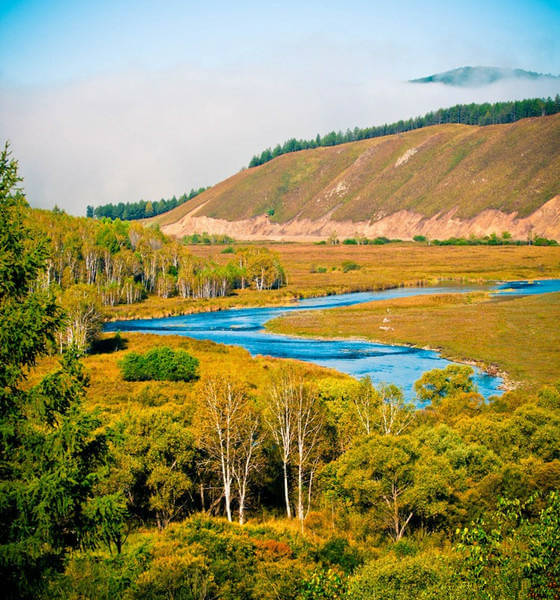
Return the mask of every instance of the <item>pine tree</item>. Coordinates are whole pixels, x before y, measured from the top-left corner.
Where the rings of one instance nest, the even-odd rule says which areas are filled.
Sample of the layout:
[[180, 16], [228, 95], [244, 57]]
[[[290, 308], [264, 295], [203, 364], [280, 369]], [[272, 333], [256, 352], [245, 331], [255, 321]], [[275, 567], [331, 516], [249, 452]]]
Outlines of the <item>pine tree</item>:
[[96, 480], [95, 472], [104, 458], [106, 450], [104, 436], [96, 432], [100, 422], [83, 410], [82, 403], [87, 382], [74, 350], [64, 356], [60, 369], [31, 388], [25, 382], [28, 370], [53, 342], [63, 316], [52, 295], [36, 286], [37, 277], [44, 268], [49, 250], [46, 238], [26, 225], [25, 216], [28, 206], [19, 185], [16, 163], [6, 145], [0, 156], [0, 552], [0, 577], [3, 597], [9, 599], [36, 598], [47, 583], [50, 573], [61, 568], [65, 553], [80, 543], [87, 527], [84, 510]]

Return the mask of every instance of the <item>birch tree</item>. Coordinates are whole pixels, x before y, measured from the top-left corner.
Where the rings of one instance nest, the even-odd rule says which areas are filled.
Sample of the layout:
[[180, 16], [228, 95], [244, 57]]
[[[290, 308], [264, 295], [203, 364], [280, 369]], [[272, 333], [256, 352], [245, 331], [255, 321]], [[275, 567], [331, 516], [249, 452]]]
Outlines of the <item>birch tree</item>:
[[371, 378], [362, 378], [350, 397], [351, 415], [355, 417], [354, 430], [356, 425], [361, 434], [370, 435], [375, 432], [379, 432], [384, 435], [401, 435], [412, 423], [414, 416], [413, 406], [405, 403], [402, 390], [394, 385], [386, 385], [382, 384], [376, 387], [372, 384]]
[[379, 393], [373, 385], [370, 378], [366, 377], [361, 379], [355, 391], [350, 395], [350, 401], [357, 423], [362, 434], [369, 435], [375, 430], [379, 413], [379, 409], [381, 401]]
[[380, 432], [384, 435], [400, 435], [405, 432], [414, 420], [414, 409], [413, 405], [405, 403], [403, 393], [401, 389], [394, 385], [379, 386], [378, 391], [381, 398], [379, 406], [379, 426]]
[[205, 380], [202, 384], [202, 395], [203, 407], [200, 415], [202, 432], [201, 443], [208, 455], [211, 464], [219, 467], [227, 519], [232, 522], [232, 503], [235, 497], [236, 487], [239, 512], [239, 522], [243, 523], [245, 519], [245, 512], [250, 476], [256, 468], [260, 444], [259, 419], [251, 404], [245, 385], [227, 376], [216, 376]]
[[61, 303], [66, 313], [65, 322], [65, 327], [61, 329], [57, 335], [61, 349], [65, 346], [75, 345], [81, 351], [86, 351], [101, 330], [103, 321], [103, 313], [95, 287], [85, 284], [79, 284], [71, 287], [64, 292], [61, 297]]
[[305, 518], [304, 498], [306, 485], [308, 492], [308, 508], [310, 502], [312, 481], [318, 465], [318, 450], [324, 423], [324, 414], [319, 397], [315, 390], [305, 382], [304, 374], [292, 367], [281, 369], [272, 382], [267, 413], [267, 422], [272, 435], [279, 449], [283, 467], [284, 492], [287, 516], [292, 517], [289, 489], [289, 468], [292, 463], [296, 471], [296, 515], [302, 525]]
[[245, 524], [245, 512], [249, 488], [249, 484], [252, 473], [258, 470], [261, 465], [261, 449], [262, 437], [260, 429], [260, 419], [258, 413], [247, 405], [242, 412], [244, 412], [244, 417], [240, 422], [238, 441], [233, 458], [233, 472], [235, 483], [237, 488], [238, 510], [239, 524]]
[[289, 493], [288, 470], [291, 460], [295, 431], [295, 402], [294, 398], [299, 383], [303, 386], [303, 382], [298, 382], [293, 369], [282, 369], [272, 379], [266, 415], [268, 428], [279, 450], [282, 463], [284, 495], [287, 517], [291, 518], [292, 514], [291, 509]]
[[297, 515], [302, 528], [305, 517], [304, 504], [304, 487], [306, 483], [310, 493], [314, 473], [318, 465], [317, 451], [324, 423], [323, 412], [319, 397], [313, 388], [305, 384], [302, 377], [297, 383], [295, 394], [296, 405], [295, 410], [295, 453], [297, 472]]

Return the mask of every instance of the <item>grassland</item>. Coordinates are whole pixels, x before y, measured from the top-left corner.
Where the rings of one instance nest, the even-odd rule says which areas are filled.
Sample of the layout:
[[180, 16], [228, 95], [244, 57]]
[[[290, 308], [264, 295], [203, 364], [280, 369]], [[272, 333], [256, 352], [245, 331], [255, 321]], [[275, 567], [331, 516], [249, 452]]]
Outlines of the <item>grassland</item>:
[[259, 167], [245, 170], [214, 186], [187, 203], [152, 220], [166, 226], [198, 208], [197, 215], [233, 221], [253, 218], [274, 211], [270, 218], [272, 222], [285, 223], [293, 219], [308, 219], [314, 221], [327, 216], [334, 221], [370, 221], [405, 209], [428, 217], [457, 208], [456, 216], [465, 220], [491, 208], [526, 217], [558, 193], [558, 173], [560, 169], [560, 115], [520, 120], [514, 124], [479, 127], [456, 124], [440, 125], [388, 136], [283, 155]]
[[[171, 410], [191, 412], [197, 404], [199, 395], [197, 382], [170, 382], [166, 381], [131, 382], [123, 380], [118, 362], [130, 351], [142, 353], [156, 346], [165, 346], [175, 349], [184, 349], [200, 361], [199, 373], [200, 377], [217, 373], [232, 373], [240, 380], [246, 382], [250, 390], [263, 396], [268, 385], [271, 368], [281, 360], [269, 357], [251, 357], [248, 351], [238, 347], [191, 339], [180, 336], [163, 336], [128, 332], [122, 336], [125, 346], [116, 350], [114, 334], [103, 334], [91, 353], [85, 356], [82, 360], [90, 379], [87, 397], [89, 408], [100, 408], [108, 419], [122, 415], [126, 411], [135, 410], [145, 407], [165, 405]], [[58, 356], [43, 357], [29, 374], [28, 385], [36, 384], [44, 374], [55, 369], [58, 363]], [[350, 379], [347, 375], [308, 363], [306, 370], [316, 380], [340, 381]]]
[[[404, 243], [381, 246], [329, 246], [296, 243], [269, 245], [278, 254], [287, 274], [287, 286], [279, 290], [259, 292], [252, 290], [237, 290], [233, 296], [208, 300], [187, 300], [177, 297], [165, 299], [152, 296], [142, 303], [112, 307], [107, 311], [109, 319], [149, 318], [225, 309], [235, 307], [286, 304], [298, 298], [347, 292], [436, 283], [441, 280], [484, 284], [499, 280], [553, 278], [560, 277], [560, 247], [509, 246], [497, 247], [438, 247]], [[216, 246], [190, 246], [193, 254], [225, 263], [231, 259], [232, 254], [220, 254]], [[346, 261], [356, 263], [358, 269], [344, 272], [343, 265]]]
[[503, 371], [515, 382], [544, 384], [560, 380], [560, 293], [518, 298], [504, 297], [492, 300], [486, 292], [448, 295], [427, 296], [369, 303], [358, 306], [322, 311], [292, 313], [269, 322], [268, 327], [272, 331], [289, 334], [332, 337], [359, 337], [384, 342], [410, 344], [440, 349], [445, 356], [458, 360], [479, 362], [494, 371]]

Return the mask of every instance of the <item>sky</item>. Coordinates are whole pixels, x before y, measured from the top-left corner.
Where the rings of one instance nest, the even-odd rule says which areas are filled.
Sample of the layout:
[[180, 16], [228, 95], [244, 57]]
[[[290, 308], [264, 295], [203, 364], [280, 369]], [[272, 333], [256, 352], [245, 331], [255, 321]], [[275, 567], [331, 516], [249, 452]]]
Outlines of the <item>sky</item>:
[[560, 75], [560, 1], [472, 1], [468, 3], [440, 0], [379, 2], [369, 1], [196, 2], [168, 0], [162, 3], [138, 1], [0, 1], [0, 142], [9, 140], [14, 157], [18, 159], [27, 197], [33, 207], [52, 208], [55, 204], [73, 214], [85, 214], [86, 205], [160, 199], [218, 182], [245, 167], [253, 155], [291, 137], [306, 138], [334, 130], [382, 124], [460, 102], [507, 100], [560, 93], [559, 82], [508, 82], [481, 88], [459, 89], [439, 84], [411, 85], [407, 80], [470, 64], [518, 68]]

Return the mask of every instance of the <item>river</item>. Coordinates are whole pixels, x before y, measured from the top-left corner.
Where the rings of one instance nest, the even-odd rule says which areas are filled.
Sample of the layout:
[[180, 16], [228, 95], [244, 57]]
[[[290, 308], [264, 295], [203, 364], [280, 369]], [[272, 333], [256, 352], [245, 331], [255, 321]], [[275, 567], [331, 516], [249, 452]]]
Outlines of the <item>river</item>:
[[[374, 383], [394, 383], [403, 389], [406, 397], [412, 400], [414, 383], [426, 371], [436, 368], [444, 368], [452, 362], [441, 357], [437, 351], [405, 346], [384, 344], [352, 339], [337, 340], [294, 337], [267, 332], [263, 325], [271, 319], [295, 310], [318, 310], [353, 305], [378, 300], [394, 299], [419, 295], [464, 292], [480, 288], [453, 285], [449, 286], [396, 288], [382, 291], [353, 293], [300, 300], [289, 306], [246, 308], [201, 313], [172, 317], [109, 322], [105, 327], [105, 331], [131, 331], [165, 335], [178, 335], [244, 347], [253, 355], [262, 355], [306, 361], [347, 373], [355, 377], [370, 376]], [[523, 295], [560, 291], [560, 280], [545, 280], [533, 282], [512, 282], [494, 287], [495, 294], [508, 294]], [[502, 379], [476, 369], [474, 378], [479, 391], [485, 398], [501, 394]]]

